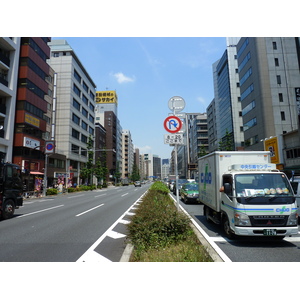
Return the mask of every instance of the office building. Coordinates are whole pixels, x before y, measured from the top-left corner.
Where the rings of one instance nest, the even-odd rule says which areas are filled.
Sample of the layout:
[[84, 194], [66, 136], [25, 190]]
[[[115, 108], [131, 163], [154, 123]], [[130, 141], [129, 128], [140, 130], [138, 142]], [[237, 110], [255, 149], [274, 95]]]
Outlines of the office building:
[[291, 37], [247, 37], [241, 38], [237, 46], [237, 54], [240, 83], [240, 97], [242, 108], [243, 125], [245, 145], [247, 150], [260, 150], [263, 148], [262, 141], [266, 138], [287, 133], [298, 129], [298, 111], [296, 97], [296, 90], [299, 89], [300, 76], [299, 69], [299, 39]]
[[122, 153], [123, 157], [122, 162], [122, 178], [128, 178], [131, 176], [133, 168], [134, 160], [134, 149], [130, 131], [128, 130], [122, 130]]
[[[17, 91], [17, 86], [19, 63], [19, 55], [21, 38], [0, 37], [0, 161], [8, 161], [12, 162], [14, 131], [15, 114]], [[21, 164], [21, 159], [17, 162]]]
[[[226, 38], [227, 48], [218, 62], [213, 65], [214, 77], [214, 99], [207, 110], [209, 129], [209, 146], [210, 151], [221, 150], [240, 150], [244, 145], [244, 141], [242, 116], [240, 98], [240, 88], [237, 55], [237, 44], [240, 38]], [[215, 126], [216, 121], [218, 124]]]
[[53, 40], [47, 44], [51, 47], [51, 58], [47, 61], [57, 75], [57, 90], [56, 113], [56, 129], [55, 133], [56, 153], [62, 154], [66, 155], [66, 164], [65, 168], [68, 175], [68, 185], [78, 184], [82, 184], [80, 177], [80, 171], [84, 166], [87, 161], [87, 144], [90, 136], [95, 141], [95, 107], [96, 85], [70, 45], [64, 40]]

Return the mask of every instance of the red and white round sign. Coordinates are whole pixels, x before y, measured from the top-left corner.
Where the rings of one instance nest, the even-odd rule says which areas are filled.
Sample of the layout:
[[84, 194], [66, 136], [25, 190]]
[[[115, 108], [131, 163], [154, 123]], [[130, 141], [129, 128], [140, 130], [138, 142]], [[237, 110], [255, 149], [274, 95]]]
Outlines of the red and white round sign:
[[180, 131], [182, 127], [182, 122], [178, 117], [174, 116], [170, 116], [166, 118], [164, 122], [164, 128], [170, 133], [176, 133]]

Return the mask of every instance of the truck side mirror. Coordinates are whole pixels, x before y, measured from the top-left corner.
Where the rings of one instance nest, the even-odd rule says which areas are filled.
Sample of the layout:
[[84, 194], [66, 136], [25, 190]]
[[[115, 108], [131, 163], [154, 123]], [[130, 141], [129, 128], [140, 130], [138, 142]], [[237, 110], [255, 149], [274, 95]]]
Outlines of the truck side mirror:
[[232, 187], [230, 183], [224, 183], [224, 193], [227, 194], [231, 194], [232, 191]]

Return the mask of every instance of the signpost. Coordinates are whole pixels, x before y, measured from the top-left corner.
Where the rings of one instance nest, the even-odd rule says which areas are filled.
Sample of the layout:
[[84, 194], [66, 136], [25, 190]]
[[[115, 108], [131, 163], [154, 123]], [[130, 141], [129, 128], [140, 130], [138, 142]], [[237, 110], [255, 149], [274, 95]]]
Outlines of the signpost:
[[167, 144], [173, 145], [177, 144], [182, 145], [184, 144], [183, 138], [183, 134], [168, 134], [164, 135], [164, 143]]
[[164, 123], [164, 127], [170, 134], [165, 135], [165, 142], [166, 144], [170, 144], [170, 147], [174, 145], [175, 151], [175, 166], [176, 188], [176, 194], [177, 210], [179, 210], [179, 200], [178, 177], [178, 168], [177, 145], [179, 144], [183, 144], [183, 134], [179, 133], [182, 128], [182, 122], [179, 117], [178, 113], [182, 111], [183, 110], [185, 106], [185, 102], [183, 98], [178, 96], [173, 96], [175, 97], [170, 98], [168, 104], [169, 109], [174, 113], [170, 116], [165, 119]]

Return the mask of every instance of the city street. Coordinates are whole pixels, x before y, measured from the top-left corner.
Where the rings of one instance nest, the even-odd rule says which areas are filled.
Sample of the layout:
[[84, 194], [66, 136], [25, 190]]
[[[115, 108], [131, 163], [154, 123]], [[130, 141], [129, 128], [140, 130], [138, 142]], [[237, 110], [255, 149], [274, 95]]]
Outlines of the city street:
[[213, 223], [208, 223], [203, 213], [203, 205], [199, 204], [184, 204], [181, 200], [180, 203], [181, 207], [188, 212], [194, 220], [209, 237], [210, 242], [214, 244], [219, 249], [220, 253], [223, 253], [227, 259], [226, 261], [239, 262], [300, 262], [300, 229], [298, 235], [290, 237], [286, 237], [282, 240], [275, 240], [271, 238], [245, 237], [241, 237], [235, 240], [230, 240], [226, 238], [222, 228], [220, 226]]
[[113, 187], [94, 191], [73, 193], [44, 198], [26, 199], [23, 206], [16, 210], [15, 216], [11, 219], [0, 222], [0, 262], [65, 262], [88, 261], [119, 261], [125, 249], [126, 225], [133, 212], [128, 211], [147, 189], [150, 185], [144, 185], [140, 187], [129, 186], [119, 187]]

